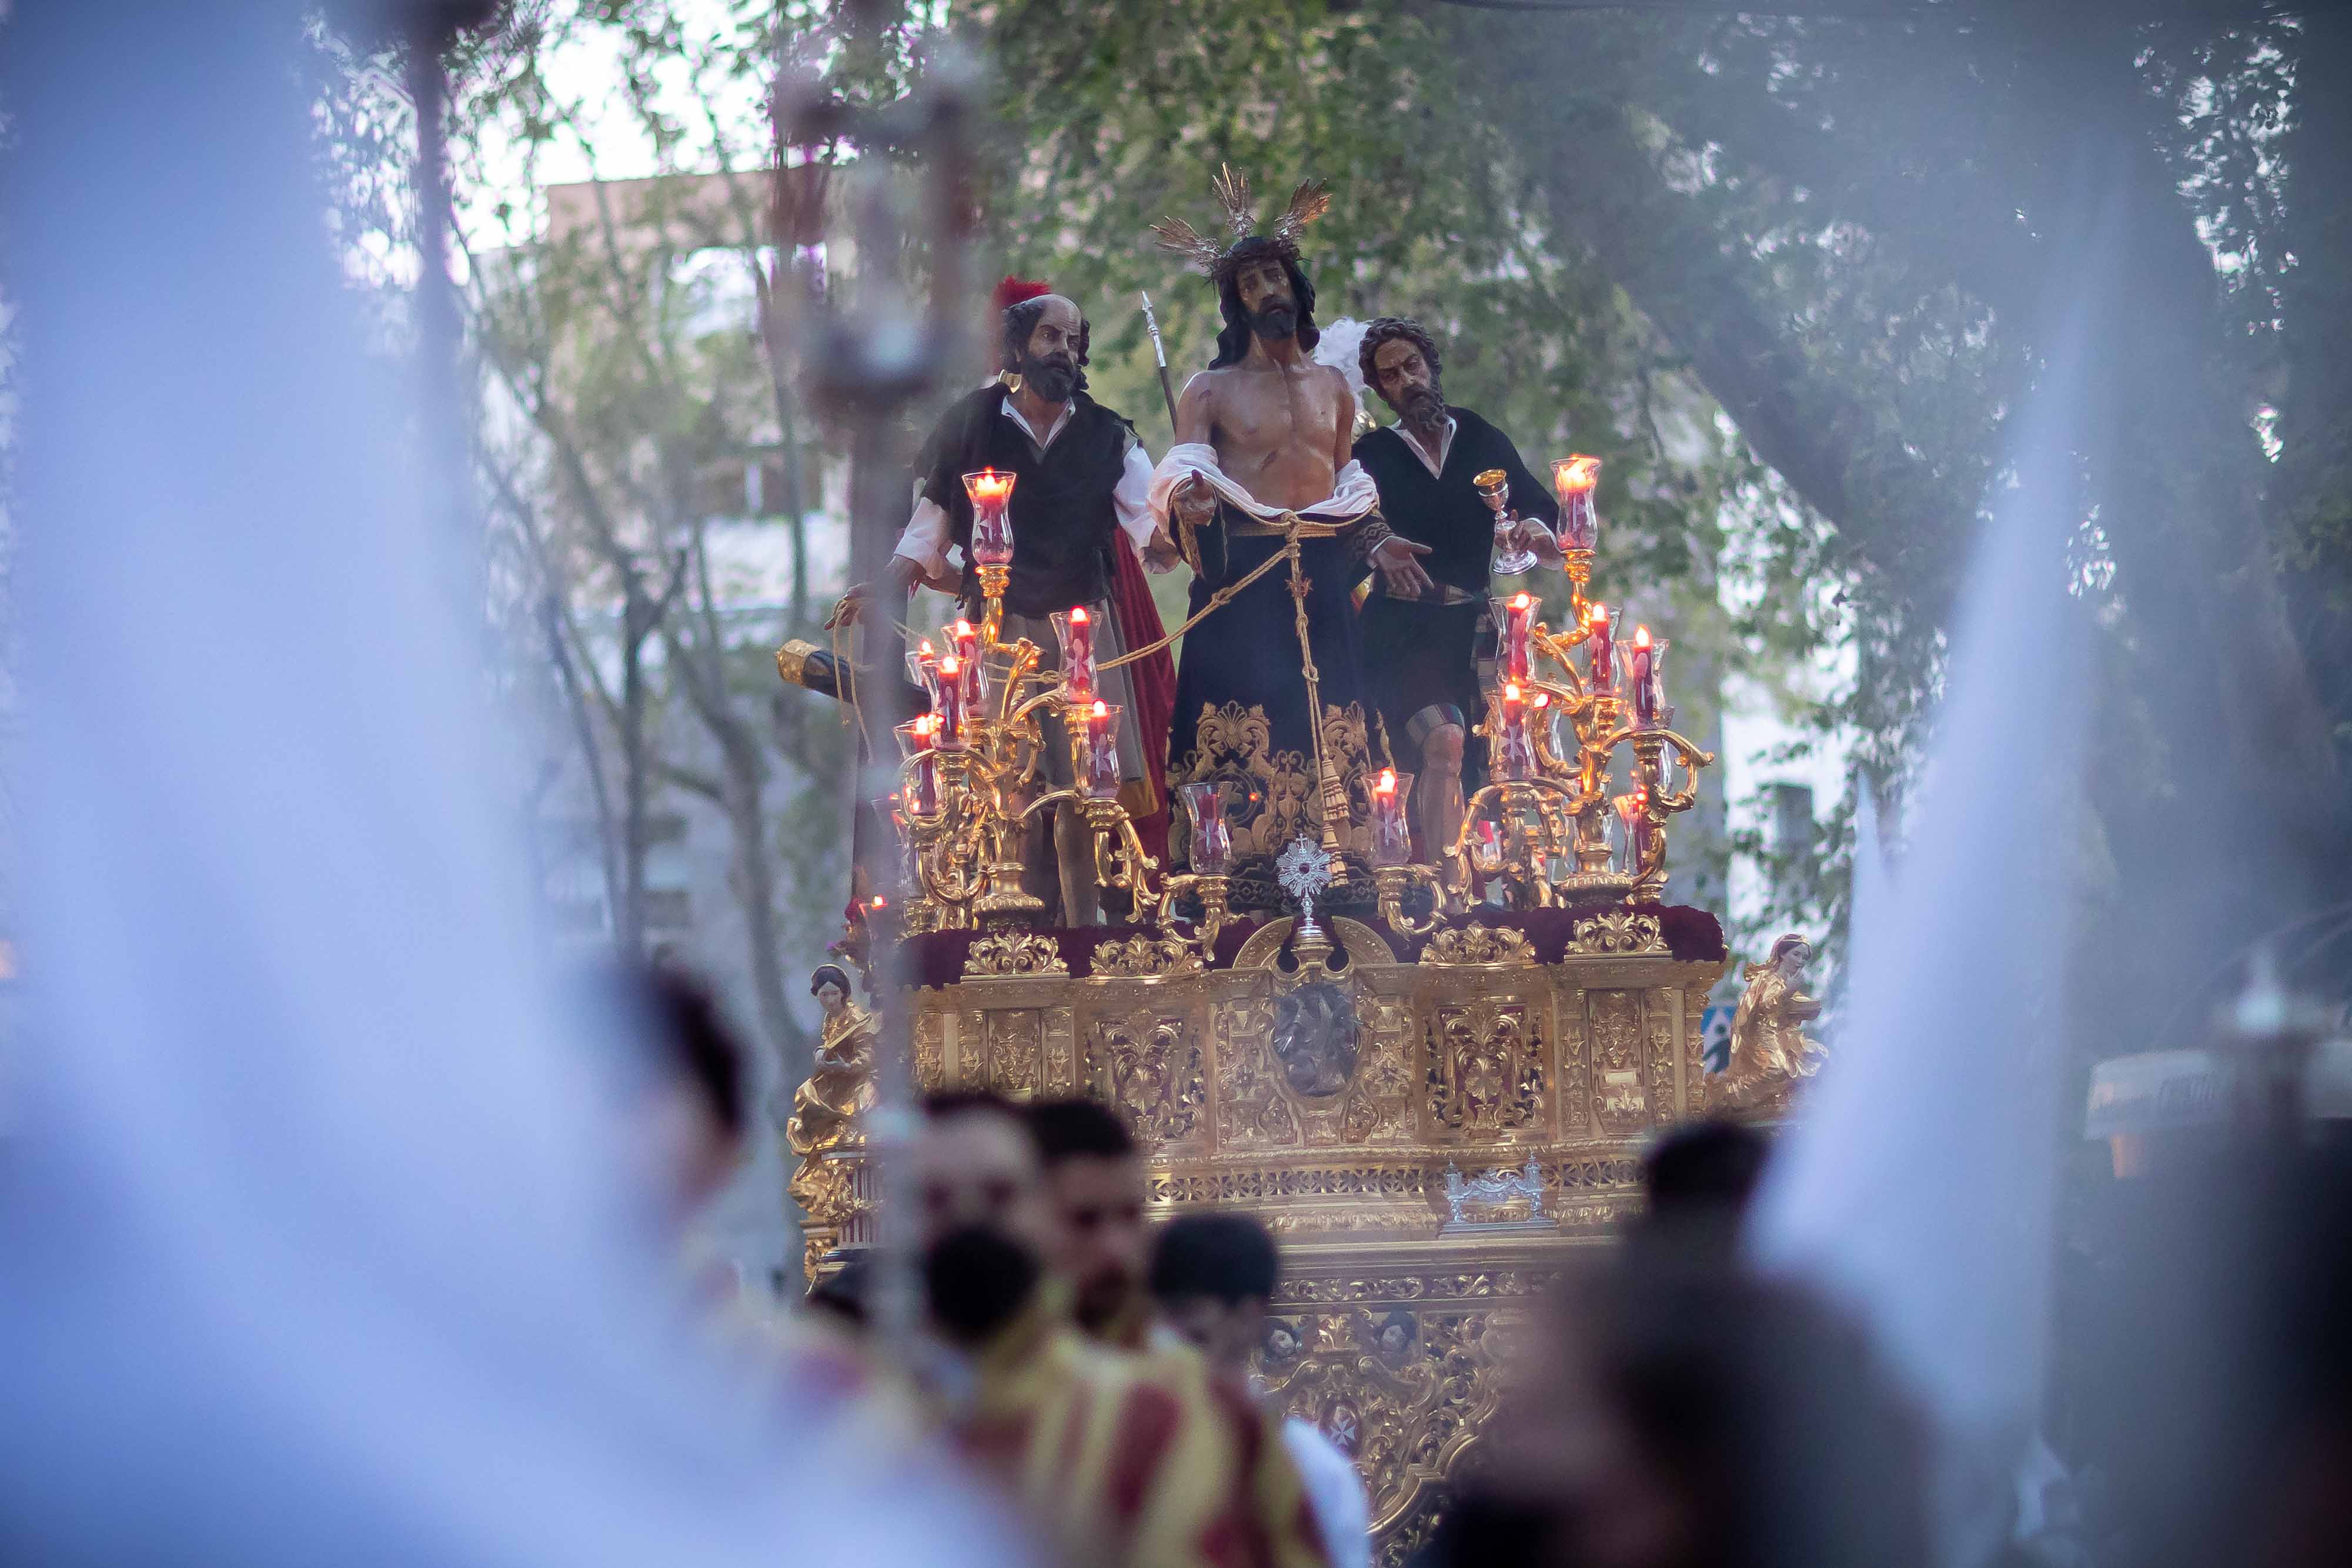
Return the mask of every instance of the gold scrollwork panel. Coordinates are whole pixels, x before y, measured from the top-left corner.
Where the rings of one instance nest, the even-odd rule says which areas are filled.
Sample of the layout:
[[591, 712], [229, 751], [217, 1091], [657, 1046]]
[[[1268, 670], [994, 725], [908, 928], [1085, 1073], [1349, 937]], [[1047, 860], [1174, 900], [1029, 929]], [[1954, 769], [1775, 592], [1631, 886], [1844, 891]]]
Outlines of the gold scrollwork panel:
[[1141, 1008], [1119, 1017], [1097, 1019], [1088, 1031], [1085, 1054], [1094, 1095], [1117, 1108], [1143, 1146], [1164, 1155], [1186, 1152], [1206, 1143], [1206, 1076], [1201, 1032], [1189, 1009], [1180, 1005]]
[[1541, 991], [1514, 990], [1454, 1003], [1433, 1002], [1426, 1008], [1423, 1028], [1423, 1130], [1429, 1142], [1435, 1145], [1513, 1144], [1545, 1140], [1550, 1136], [1549, 1009]]

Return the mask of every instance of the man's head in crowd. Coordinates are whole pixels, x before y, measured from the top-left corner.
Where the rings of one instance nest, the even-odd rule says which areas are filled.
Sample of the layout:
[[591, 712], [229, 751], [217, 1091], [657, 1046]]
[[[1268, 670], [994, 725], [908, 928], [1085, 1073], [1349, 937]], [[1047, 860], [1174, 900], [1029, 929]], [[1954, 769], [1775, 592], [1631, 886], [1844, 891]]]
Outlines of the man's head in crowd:
[[1549, 1332], [1535, 1336], [1493, 1440], [1492, 1478], [1462, 1511], [1445, 1563], [1507, 1568], [1569, 1563], [1597, 1568], [1888, 1568], [1929, 1561], [1921, 1433], [1864, 1335], [1801, 1290], [1748, 1277], [1705, 1252], [1679, 1252], [1662, 1245], [1629, 1249], [1570, 1283]]
[[1723, 1257], [1730, 1257], [1751, 1200], [1760, 1183], [1770, 1151], [1768, 1137], [1751, 1126], [1727, 1120], [1704, 1120], [1682, 1124], [1663, 1135], [1643, 1159], [1643, 1186], [1647, 1207], [1637, 1228], [1647, 1238], [1667, 1233], [1677, 1245], [1707, 1249]]
[[1022, 1309], [1058, 1243], [1055, 1219], [1038, 1145], [1022, 1109], [992, 1093], [968, 1092], [935, 1095], [925, 1101], [921, 1130], [912, 1152], [917, 1225], [930, 1315], [940, 1333], [967, 1343], [982, 1343]]
[[1153, 1251], [1150, 1277], [1150, 1293], [1165, 1322], [1201, 1351], [1214, 1371], [1235, 1379], [1246, 1377], [1250, 1358], [1264, 1335], [1265, 1319], [1279, 1274], [1279, 1254], [1274, 1239], [1263, 1224], [1249, 1216], [1227, 1213], [1182, 1216], [1161, 1228]]
[[740, 1162], [746, 1135], [750, 1087], [747, 1052], [706, 987], [698, 978], [671, 965], [630, 966], [608, 972], [604, 992], [615, 999], [623, 1030], [640, 1049], [637, 1094], [630, 1113], [635, 1135], [670, 1220], [681, 1225], [727, 1184]]
[[1146, 1165], [1122, 1119], [1093, 1100], [1071, 1099], [1038, 1103], [1030, 1108], [1029, 1124], [1044, 1158], [1060, 1233], [1057, 1262], [1075, 1290], [1074, 1312], [1081, 1327], [1099, 1334], [1141, 1320], [1149, 1246], [1145, 1221]]

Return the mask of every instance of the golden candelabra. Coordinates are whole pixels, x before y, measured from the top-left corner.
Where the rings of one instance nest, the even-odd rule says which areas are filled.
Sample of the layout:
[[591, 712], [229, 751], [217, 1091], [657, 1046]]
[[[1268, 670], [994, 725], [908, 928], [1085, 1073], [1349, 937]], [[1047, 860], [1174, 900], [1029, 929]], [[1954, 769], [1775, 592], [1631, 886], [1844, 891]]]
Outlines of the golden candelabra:
[[[1568, 626], [1554, 632], [1526, 591], [1496, 601], [1498, 677], [1477, 730], [1486, 742], [1490, 779], [1465, 802], [1458, 830], [1416, 862], [1406, 807], [1414, 779], [1389, 768], [1370, 781], [1372, 868], [1379, 915], [1394, 930], [1420, 936], [1476, 897], [1519, 910], [1614, 899], [1655, 904], [1665, 887], [1669, 822], [1696, 803], [1699, 775], [1716, 758], [1672, 728], [1662, 674], [1666, 645], [1643, 627], [1621, 643], [1608, 606], [1587, 599], [1598, 530], [1591, 499], [1600, 463], [1580, 455], [1553, 465], [1562, 511], [1559, 538], [1571, 590]], [[1085, 825], [1096, 885], [1125, 894], [1136, 915], [1211, 960], [1230, 920], [1231, 837], [1218, 785], [1194, 782], [1176, 792], [1191, 827], [1192, 867], [1162, 875], [1118, 797], [1118, 708], [1097, 696], [1093, 627], [1083, 607], [1055, 614], [1056, 668], [1027, 637], [1005, 640], [1003, 600], [1010, 580], [1012, 476], [985, 470], [963, 476], [973, 511], [971, 552], [983, 603], [979, 624], [961, 619], [908, 655], [909, 670], [929, 694], [931, 711], [899, 727], [902, 766], [892, 817], [900, 835], [907, 932], [1036, 923], [1045, 905], [1023, 887], [1023, 847], [1033, 816], [1067, 809]], [[1069, 748], [1071, 783], [1045, 787], [1050, 717]], [[1508, 488], [1496, 474], [1479, 477], [1503, 518]], [[1622, 790], [1612, 784], [1619, 751], [1629, 754]], [[1339, 784], [1317, 760], [1327, 793]]]
[[[900, 727], [901, 771], [894, 813], [905, 852], [907, 927], [910, 932], [1033, 922], [1044, 914], [1044, 902], [1022, 887], [1022, 847], [1030, 817], [1066, 805], [1087, 827], [1097, 885], [1127, 893], [1139, 911], [1160, 896], [1152, 883], [1160, 863], [1147, 852], [1118, 795], [1118, 710], [1095, 694], [1094, 628], [1083, 607], [1055, 615], [1059, 668], [1042, 671], [1042, 651], [1025, 637], [1003, 641], [1003, 600], [1010, 580], [1012, 476], [984, 470], [963, 476], [974, 509], [971, 551], [984, 606], [979, 625], [961, 619], [942, 632], [944, 653], [927, 641], [908, 656], [911, 672], [930, 695], [931, 711]], [[1040, 790], [1049, 741], [1043, 720], [1055, 718], [1070, 751], [1071, 785]]]

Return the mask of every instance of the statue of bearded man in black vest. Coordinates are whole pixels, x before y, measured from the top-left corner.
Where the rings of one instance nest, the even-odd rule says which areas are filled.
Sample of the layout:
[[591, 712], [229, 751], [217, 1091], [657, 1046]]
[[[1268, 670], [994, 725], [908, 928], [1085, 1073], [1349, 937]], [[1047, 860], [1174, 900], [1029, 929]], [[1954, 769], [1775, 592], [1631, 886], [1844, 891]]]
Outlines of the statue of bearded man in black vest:
[[[1009, 278], [1000, 288], [1003, 374], [952, 403], [925, 443], [917, 464], [914, 508], [878, 588], [853, 587], [844, 608], [850, 614], [874, 597], [898, 607], [919, 582], [958, 596], [974, 622], [982, 615], [979, 584], [969, 558], [973, 513], [962, 476], [988, 467], [1015, 477], [1010, 506], [1014, 544], [1000, 636], [1008, 644], [1025, 637], [1041, 650], [1041, 670], [1058, 669], [1061, 647], [1050, 617], [1055, 612], [1087, 612], [1098, 665], [1159, 639], [1162, 630], [1139, 568], [1167, 570], [1180, 557], [1147, 503], [1152, 465], [1129, 421], [1086, 393], [1090, 327], [1073, 300]], [[1118, 747], [1124, 783], [1121, 797], [1149, 844], [1164, 824], [1165, 802], [1155, 774], [1164, 747], [1174, 674], [1166, 653], [1098, 674], [1099, 697], [1121, 708]], [[1025, 853], [1024, 885], [1048, 905], [1048, 924], [1090, 925], [1099, 918], [1090, 833], [1079, 813], [1066, 805], [1055, 809], [1049, 840], [1041, 819]], [[1045, 716], [1042, 762], [1050, 786], [1069, 787], [1070, 753], [1057, 718]]]

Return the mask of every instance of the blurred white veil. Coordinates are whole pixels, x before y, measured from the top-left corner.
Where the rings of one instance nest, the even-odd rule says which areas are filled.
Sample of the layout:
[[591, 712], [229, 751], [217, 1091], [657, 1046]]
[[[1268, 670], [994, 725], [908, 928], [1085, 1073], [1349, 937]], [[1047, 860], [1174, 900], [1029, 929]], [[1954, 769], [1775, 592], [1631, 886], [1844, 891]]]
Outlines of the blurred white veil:
[[1849, 998], [1833, 1052], [1767, 1176], [1745, 1239], [1765, 1267], [1810, 1280], [1869, 1323], [1939, 1437], [1937, 1490], [1947, 1561], [1971, 1560], [2005, 1524], [2010, 1469], [2027, 1448], [2039, 1413], [2053, 1253], [2064, 990], [2082, 827], [2079, 789], [2089, 668], [2086, 607], [2065, 591], [2066, 549], [2077, 519], [2074, 463], [2088, 425], [2083, 401], [2085, 307], [2105, 269], [2087, 264], [2068, 273], [2082, 293], [2040, 382], [2018, 413], [2011, 455], [2015, 482], [1989, 498], [1990, 520], [1973, 555], [1955, 616], [1945, 692], [1896, 875], [1882, 861], [1876, 805], [1865, 794], [1857, 822]]
[[778, 1391], [730, 1389], [692, 1354], [619, 1172], [584, 1044], [554, 1028], [534, 971], [481, 672], [457, 605], [459, 529], [424, 512], [396, 455], [419, 411], [364, 352], [329, 251], [294, 57], [300, 7], [285, 0], [89, 5], [33, 0], [7, 37], [12, 277], [24, 333], [20, 592], [28, 738], [11, 766], [23, 804], [24, 1099], [0, 1166], [0, 1555], [16, 1563], [515, 1564], [998, 1562], [988, 1531], [936, 1483], [861, 1473], [796, 1444]]

